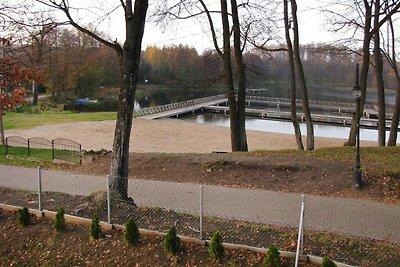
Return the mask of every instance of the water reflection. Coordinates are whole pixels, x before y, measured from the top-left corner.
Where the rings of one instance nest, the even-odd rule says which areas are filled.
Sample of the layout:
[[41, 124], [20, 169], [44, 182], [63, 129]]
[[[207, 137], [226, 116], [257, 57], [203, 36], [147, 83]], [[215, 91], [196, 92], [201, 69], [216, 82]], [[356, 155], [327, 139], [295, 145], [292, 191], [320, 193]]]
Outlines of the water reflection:
[[[294, 134], [293, 126], [291, 122], [283, 121], [264, 120], [250, 117], [246, 117], [246, 129], [250, 130], [254, 130], [267, 132], [289, 134]], [[349, 132], [349, 127], [345, 127], [328, 125], [314, 124], [314, 132], [315, 136], [320, 137], [325, 137], [347, 139]], [[209, 124], [226, 127], [229, 127], [230, 123], [229, 121], [229, 117], [221, 114], [213, 114], [208, 113], [186, 118], [184, 120], [198, 123]], [[361, 140], [370, 141], [377, 141], [377, 130], [367, 129], [361, 129], [360, 134]], [[305, 123], [301, 123], [300, 125], [302, 133], [306, 135], [306, 127]], [[387, 132], [387, 136], [390, 134]], [[400, 143], [399, 141], [396, 143]]]

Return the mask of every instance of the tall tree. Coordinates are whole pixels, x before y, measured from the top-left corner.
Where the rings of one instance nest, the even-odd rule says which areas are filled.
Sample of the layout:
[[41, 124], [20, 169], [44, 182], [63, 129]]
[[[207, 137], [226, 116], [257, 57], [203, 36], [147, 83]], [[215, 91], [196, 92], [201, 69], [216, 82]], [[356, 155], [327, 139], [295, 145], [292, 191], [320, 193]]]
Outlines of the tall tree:
[[300, 127], [297, 116], [296, 108], [296, 75], [294, 58], [294, 54], [292, 42], [290, 35], [290, 25], [288, 7], [288, 0], [283, 0], [284, 6], [284, 16], [285, 34], [285, 38], [287, 46], [287, 51], [289, 59], [290, 73], [290, 79], [289, 83], [291, 95], [291, 103], [290, 107], [292, 124], [293, 124], [295, 135], [296, 144], [299, 149], [304, 150], [304, 146], [302, 140], [301, 132]]
[[[368, 73], [370, 62], [370, 44], [374, 35], [390, 17], [398, 11], [400, 7], [400, 2], [385, 0], [385, 3], [389, 3], [385, 7], [387, 12], [377, 21], [373, 23], [372, 19], [374, 14], [373, 10], [375, 1], [371, 0], [365, 0], [361, 1], [357, 1], [346, 7], [349, 11], [349, 16], [345, 16], [341, 13], [336, 13], [334, 14], [342, 20], [339, 24], [339, 29], [350, 28], [354, 28], [356, 33], [359, 29], [363, 31], [362, 38], [362, 50], [361, 55], [362, 59], [360, 75], [360, 86], [361, 92], [359, 112], [354, 113], [348, 139], [345, 143], [345, 145], [354, 146], [356, 141], [357, 125], [363, 112], [366, 99]], [[353, 17], [353, 14], [358, 14], [358, 18]]]
[[307, 150], [314, 150], [314, 130], [313, 125], [310, 108], [309, 106], [308, 93], [306, 81], [302, 63], [300, 55], [299, 34], [298, 28], [297, 9], [297, 5], [296, 0], [290, 0], [291, 6], [291, 11], [293, 22], [293, 49], [294, 59], [297, 69], [300, 84], [302, 99], [303, 110], [306, 121], [307, 129]]
[[[381, 51], [381, 43], [380, 32], [378, 29], [373, 36], [373, 41], [374, 45], [373, 54], [375, 73], [377, 90], [378, 102], [378, 146], [385, 146], [386, 138], [386, 120], [385, 97], [383, 71], [383, 63]], [[374, 13], [373, 24], [374, 28], [379, 28], [379, 23], [381, 8], [381, 4], [380, 0], [375, 0], [374, 7]]]
[[121, 82], [120, 90], [118, 99], [119, 103], [117, 114], [113, 145], [110, 175], [111, 181], [111, 188], [118, 193], [123, 199], [128, 199], [128, 191], [127, 193], [128, 181], [129, 147], [131, 132], [134, 103], [138, 74], [138, 69], [141, 51], [141, 46], [148, 6], [148, 0], [138, 0], [134, 1], [130, 0], [120, 0], [119, 3], [124, 12], [125, 32], [125, 42], [122, 47], [118, 42], [114, 42], [107, 40], [88, 28], [83, 26], [73, 18], [68, 0], [35, 0], [38, 2], [61, 11], [65, 14], [69, 23], [75, 28], [114, 50], [117, 54], [120, 60]]
[[398, 66], [398, 60], [396, 50], [396, 46], [395, 29], [392, 18], [388, 19], [389, 28], [389, 32], [391, 37], [390, 40], [387, 40], [389, 49], [384, 54], [389, 64], [393, 71], [395, 76], [397, 89], [396, 92], [395, 104], [392, 119], [389, 136], [387, 144], [389, 146], [396, 146], [397, 141], [398, 131], [400, 112], [400, 74]]
[[[238, 11], [238, 6], [235, 0], [228, 1], [224, 0], [220, 0], [220, 10], [210, 10], [204, 0], [195, 1], [187, 0], [181, 0], [176, 4], [171, 7], [168, 6], [168, 0], [164, 2], [165, 8], [161, 8], [157, 15], [160, 17], [160, 21], [170, 18], [177, 19], [186, 19], [205, 15], [209, 24], [211, 34], [214, 46], [218, 54], [222, 59], [225, 85], [227, 94], [229, 108], [231, 145], [232, 151], [248, 151], [245, 124], [245, 103], [246, 85], [245, 66], [242, 55], [242, 49], [241, 36], [242, 36]], [[220, 16], [222, 27], [222, 50], [219, 45], [216, 26], [221, 24], [214, 23], [213, 14]], [[238, 95], [237, 100], [235, 93], [235, 80], [238, 85]], [[235, 55], [235, 63], [232, 62], [232, 55]], [[231, 13], [227, 10], [230, 3]], [[232, 33], [233, 35], [233, 54], [232, 51]]]

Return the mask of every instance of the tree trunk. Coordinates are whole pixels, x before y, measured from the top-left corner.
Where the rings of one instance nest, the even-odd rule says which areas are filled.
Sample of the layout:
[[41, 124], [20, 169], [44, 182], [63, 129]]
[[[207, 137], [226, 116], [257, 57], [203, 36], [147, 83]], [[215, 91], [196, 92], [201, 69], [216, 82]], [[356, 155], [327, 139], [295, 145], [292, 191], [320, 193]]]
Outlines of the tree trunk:
[[372, 37], [370, 30], [371, 26], [372, 8], [365, 2], [365, 16], [364, 31], [364, 35], [362, 53], [362, 64], [360, 74], [360, 88], [361, 92], [359, 110], [353, 114], [352, 123], [350, 129], [348, 140], [343, 144], [346, 146], [355, 146], [357, 130], [357, 126], [359, 122], [360, 118], [363, 113], [365, 103], [366, 99], [366, 94], [368, 73], [370, 62], [370, 41]]
[[297, 68], [301, 87], [301, 91], [303, 107], [303, 111], [306, 119], [307, 131], [307, 150], [314, 150], [314, 132], [312, 119], [308, 101], [308, 91], [305, 78], [303, 67], [300, 56], [299, 45], [298, 21], [297, 18], [297, 5], [296, 0], [291, 0], [291, 7], [293, 22], [293, 26], [294, 36], [293, 40], [294, 46], [293, 53], [294, 51], [294, 58]]
[[134, 103], [136, 89], [138, 69], [140, 58], [142, 37], [143, 37], [146, 14], [147, 14], [148, 0], [135, 0], [134, 13], [132, 11], [132, 0], [127, 0], [125, 8], [126, 36], [126, 40], [123, 47], [122, 54], [120, 54], [121, 76], [122, 82], [119, 95], [119, 105], [117, 115], [112, 154], [110, 177], [111, 179], [111, 189], [116, 190], [123, 199], [128, 199], [128, 191], [127, 193], [128, 181], [129, 146], [132, 122]]
[[283, 0], [284, 4], [284, 13], [285, 33], [286, 41], [288, 52], [290, 71], [290, 81], [291, 103], [290, 108], [291, 114], [291, 118], [294, 130], [296, 143], [298, 149], [304, 150], [304, 146], [302, 140], [301, 131], [299, 123], [297, 118], [296, 101], [296, 78], [295, 67], [292, 42], [290, 36], [289, 30], [290, 26], [289, 27], [288, 8], [288, 4], [287, 0]]
[[398, 76], [397, 75], [398, 90], [397, 88], [395, 104], [392, 120], [391, 125], [390, 132], [387, 145], [390, 146], [396, 146], [397, 141], [398, 129], [399, 124], [400, 108], [400, 77]]
[[221, 16], [223, 27], [223, 55], [224, 75], [225, 85], [227, 90], [227, 94], [229, 109], [230, 123], [231, 141], [231, 145], [232, 151], [240, 151], [240, 130], [238, 122], [238, 116], [234, 86], [232, 68], [231, 56], [230, 35], [229, 23], [227, 7], [227, 0], [221, 0]]
[[4, 126], [3, 122], [4, 112], [3, 110], [0, 110], [0, 143], [1, 141], [0, 145], [5, 145], [5, 141]]
[[[381, 53], [380, 48], [380, 32], [376, 31], [373, 38], [374, 42], [374, 52], [373, 56], [374, 60], [375, 75], [377, 84], [378, 112], [378, 146], [385, 146], [386, 138], [386, 120], [385, 97], [384, 89], [383, 70], [383, 62]], [[379, 28], [379, 24], [380, 0], [375, 0], [374, 23], [374, 28]]]
[[239, 131], [239, 151], [248, 151], [247, 139], [246, 135], [245, 122], [245, 108], [246, 86], [246, 81], [245, 66], [242, 55], [241, 42], [240, 25], [238, 13], [236, 0], [231, 0], [232, 16], [233, 25], [234, 43], [234, 50], [237, 69], [238, 75], [238, 88], [237, 111], [238, 115], [237, 115]]
[[37, 105], [38, 103], [38, 84], [35, 79], [34, 81], [33, 79], [32, 84], [32, 91], [33, 95], [32, 102], [33, 105]]

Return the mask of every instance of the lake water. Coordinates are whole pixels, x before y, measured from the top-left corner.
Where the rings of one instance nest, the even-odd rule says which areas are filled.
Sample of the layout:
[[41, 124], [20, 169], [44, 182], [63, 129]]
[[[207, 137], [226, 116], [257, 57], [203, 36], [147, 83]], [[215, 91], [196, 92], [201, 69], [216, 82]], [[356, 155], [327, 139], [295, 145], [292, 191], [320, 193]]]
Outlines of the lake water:
[[[293, 126], [291, 122], [287, 121], [279, 121], [260, 119], [250, 117], [246, 117], [246, 129], [253, 130], [276, 133], [290, 134], [294, 134]], [[346, 139], [348, 138], [350, 127], [334, 126], [330, 125], [314, 124], [314, 135], [317, 137], [326, 137]], [[191, 117], [184, 118], [184, 120], [198, 123], [209, 124], [226, 127], [230, 126], [229, 116], [219, 114], [215, 114], [205, 113], [207, 114], [202, 114]], [[360, 140], [371, 141], [377, 141], [377, 130], [369, 129], [362, 129], [360, 131]], [[300, 124], [302, 134], [306, 134], [306, 126], [305, 122]], [[390, 133], [387, 132], [387, 139]], [[397, 143], [400, 143], [399, 139]]]

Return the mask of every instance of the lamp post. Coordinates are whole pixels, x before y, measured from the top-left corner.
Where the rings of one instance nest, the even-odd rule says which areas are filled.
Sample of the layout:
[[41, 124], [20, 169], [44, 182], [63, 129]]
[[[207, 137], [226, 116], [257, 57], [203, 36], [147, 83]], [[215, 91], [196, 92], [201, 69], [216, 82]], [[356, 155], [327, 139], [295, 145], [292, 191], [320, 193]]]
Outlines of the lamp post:
[[362, 176], [360, 160], [360, 108], [361, 92], [359, 82], [359, 64], [357, 64], [356, 71], [356, 78], [355, 83], [353, 87], [353, 95], [355, 99], [356, 103], [356, 136], [356, 162], [354, 172], [354, 187], [357, 189], [361, 189], [362, 185]]

